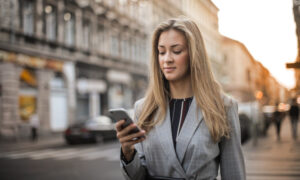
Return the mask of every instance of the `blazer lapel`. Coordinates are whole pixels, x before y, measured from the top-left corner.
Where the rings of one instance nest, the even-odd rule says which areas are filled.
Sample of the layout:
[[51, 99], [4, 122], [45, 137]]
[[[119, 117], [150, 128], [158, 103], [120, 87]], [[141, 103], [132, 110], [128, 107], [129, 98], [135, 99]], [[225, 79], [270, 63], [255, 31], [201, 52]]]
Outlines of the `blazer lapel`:
[[158, 135], [160, 143], [164, 152], [166, 157], [168, 157], [169, 163], [173, 166], [174, 166], [178, 173], [182, 175], [182, 177], [186, 177], [185, 171], [178, 160], [174, 147], [173, 142], [171, 129], [170, 114], [169, 105], [167, 108], [166, 117], [162, 124], [156, 125], [154, 129]]
[[184, 121], [183, 126], [177, 138], [177, 143], [176, 148], [178, 159], [179, 159], [180, 163], [182, 163], [186, 150], [193, 136], [195, 131], [198, 127], [203, 118], [203, 116], [201, 111], [197, 106], [195, 98], [194, 97], [190, 106], [187, 114]]

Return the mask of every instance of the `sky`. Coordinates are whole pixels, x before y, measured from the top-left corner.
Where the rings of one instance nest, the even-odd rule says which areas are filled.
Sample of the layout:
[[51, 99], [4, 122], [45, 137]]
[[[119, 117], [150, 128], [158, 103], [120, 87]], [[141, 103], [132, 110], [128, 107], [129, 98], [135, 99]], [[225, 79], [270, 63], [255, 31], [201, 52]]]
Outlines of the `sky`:
[[278, 82], [289, 89], [295, 86], [294, 70], [286, 69], [286, 63], [295, 61], [297, 54], [297, 41], [296, 30], [293, 13], [293, 0], [211, 0], [219, 9], [218, 18], [219, 16], [219, 32], [223, 35], [242, 42], [247, 48], [254, 58], [259, 61], [269, 70], [273, 77], [275, 77]]

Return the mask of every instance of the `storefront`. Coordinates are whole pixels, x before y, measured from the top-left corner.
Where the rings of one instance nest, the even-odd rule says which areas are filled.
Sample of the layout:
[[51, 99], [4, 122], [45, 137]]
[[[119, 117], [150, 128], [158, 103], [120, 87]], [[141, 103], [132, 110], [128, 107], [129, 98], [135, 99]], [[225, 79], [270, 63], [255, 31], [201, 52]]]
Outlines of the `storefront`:
[[37, 112], [37, 103], [38, 89], [37, 85], [36, 72], [33, 68], [27, 68], [29, 67], [25, 68], [22, 68], [21, 71], [20, 75], [19, 92], [19, 108], [20, 118], [22, 122], [30, 123], [29, 122], [30, 118], [33, 114]]
[[122, 108], [129, 109], [133, 108], [133, 94], [132, 79], [130, 74], [126, 72], [119, 71], [113, 70], [109, 70], [107, 73], [107, 78], [109, 83], [108, 98], [108, 105], [109, 109], [114, 108]]
[[77, 94], [76, 120], [77, 121], [84, 121], [98, 116], [107, 112], [107, 84], [105, 79], [105, 75], [106, 69], [103, 68], [82, 63], [78, 63], [76, 66], [76, 75], [77, 79], [76, 84]]
[[65, 81], [61, 73], [55, 73], [50, 82], [50, 126], [52, 131], [62, 131], [66, 129], [68, 125], [68, 118], [67, 114], [68, 114], [67, 94], [67, 90]]
[[[63, 62], [57, 60], [41, 58], [18, 53], [4, 51], [0, 50], [1, 86], [1, 97], [0, 106], [1, 124], [5, 124], [1, 128], [1, 136], [14, 136], [18, 138], [27, 137], [29, 132], [29, 124], [30, 118], [33, 114], [37, 114], [40, 122], [40, 132], [41, 134], [62, 129], [63, 125], [59, 125], [59, 123], [66, 124], [67, 119], [62, 113], [59, 119], [57, 119], [58, 109], [60, 109], [60, 112], [64, 111], [67, 115], [66, 88], [63, 72]], [[63, 97], [59, 102], [57, 101], [58, 97]]]

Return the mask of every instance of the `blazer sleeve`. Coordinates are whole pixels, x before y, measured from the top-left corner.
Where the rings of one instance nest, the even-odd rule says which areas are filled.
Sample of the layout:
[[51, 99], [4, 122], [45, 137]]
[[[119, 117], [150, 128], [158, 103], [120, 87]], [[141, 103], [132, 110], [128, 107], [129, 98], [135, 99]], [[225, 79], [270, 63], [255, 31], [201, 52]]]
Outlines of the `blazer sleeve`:
[[239, 119], [238, 114], [238, 106], [236, 101], [232, 100], [229, 106], [227, 106], [227, 118], [230, 124], [230, 137], [228, 138], [223, 138], [220, 143], [220, 163], [221, 179], [224, 180], [245, 180], [246, 178], [245, 166], [244, 159], [241, 146], [241, 136]]
[[[135, 144], [135, 148], [136, 152], [133, 159], [130, 163], [126, 164], [125, 162], [121, 160], [121, 164], [122, 172], [126, 180], [144, 180], [146, 177], [146, 162], [144, 153], [142, 143], [137, 143], [139, 144]], [[134, 122], [137, 122], [139, 111], [140, 107], [141, 109], [141, 101], [143, 100], [140, 100], [135, 103], [134, 110], [135, 113]]]

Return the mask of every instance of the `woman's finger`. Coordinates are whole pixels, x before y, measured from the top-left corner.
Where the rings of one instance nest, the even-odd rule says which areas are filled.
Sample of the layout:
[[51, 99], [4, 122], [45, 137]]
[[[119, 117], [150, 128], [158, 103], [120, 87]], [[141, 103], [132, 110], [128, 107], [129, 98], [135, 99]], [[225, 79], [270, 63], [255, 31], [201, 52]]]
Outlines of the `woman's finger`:
[[125, 128], [121, 130], [117, 133], [117, 137], [120, 138], [128, 135], [128, 133], [132, 130], [137, 127], [133, 122], [132, 124], [131, 124]]
[[133, 141], [134, 138], [143, 138], [141, 137], [145, 135], [145, 131], [141, 130], [143, 131], [140, 131], [140, 132], [128, 135], [129, 136], [120, 137], [119, 141], [121, 142], [119, 143], [123, 143], [129, 141]]
[[135, 140], [129, 141], [122, 143], [122, 146], [127, 147], [129, 147], [141, 142], [145, 140], [144, 136], [143, 138], [140, 138]]
[[117, 131], [121, 131], [122, 130], [122, 126], [125, 122], [125, 120], [121, 120], [119, 121], [115, 124], [115, 126]]

